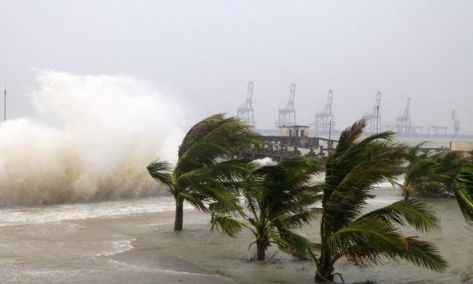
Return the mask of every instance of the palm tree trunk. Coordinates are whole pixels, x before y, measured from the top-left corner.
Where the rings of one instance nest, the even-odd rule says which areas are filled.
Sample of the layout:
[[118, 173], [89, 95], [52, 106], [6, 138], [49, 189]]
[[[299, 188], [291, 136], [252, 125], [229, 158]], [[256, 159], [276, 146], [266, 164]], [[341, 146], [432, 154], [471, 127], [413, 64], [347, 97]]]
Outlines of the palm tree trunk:
[[404, 201], [408, 201], [410, 198], [410, 192], [409, 192], [405, 190], [403, 192], [404, 197]]
[[317, 266], [317, 271], [315, 277], [315, 283], [333, 282], [334, 278], [333, 271], [334, 273], [334, 268], [331, 259], [330, 255], [326, 248], [322, 248], [321, 254], [318, 265]]
[[174, 231], [182, 231], [183, 225], [183, 201], [181, 198], [177, 197], [176, 200], [176, 209], [175, 218]]
[[257, 240], [256, 242], [257, 248], [257, 260], [261, 261], [265, 260], [265, 255], [266, 247], [265, 242], [261, 240]]
[[317, 271], [316, 275], [315, 276], [315, 281], [316, 283], [320, 283], [333, 282], [334, 278], [333, 271], [334, 271], [334, 267], [331, 265], [324, 267], [320, 267]]

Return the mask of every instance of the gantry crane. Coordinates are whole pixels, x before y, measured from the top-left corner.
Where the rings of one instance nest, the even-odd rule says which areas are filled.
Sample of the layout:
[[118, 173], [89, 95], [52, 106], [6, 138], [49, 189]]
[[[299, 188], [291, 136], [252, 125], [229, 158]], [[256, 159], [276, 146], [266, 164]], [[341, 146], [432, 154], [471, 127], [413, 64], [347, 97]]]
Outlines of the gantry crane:
[[247, 91], [247, 97], [243, 105], [237, 109], [237, 117], [248, 125], [253, 126], [253, 128], [256, 124], [254, 118], [254, 110], [252, 105], [253, 91], [253, 82], [249, 82], [248, 84]]
[[432, 125], [427, 125], [427, 135], [432, 136], [438, 136], [447, 135], [447, 131], [448, 127], [446, 126], [440, 126], [434, 125], [430, 124]]
[[382, 93], [378, 91], [376, 95], [375, 102], [375, 103], [371, 111], [363, 116], [363, 119], [367, 122], [367, 126], [366, 129], [371, 133], [377, 133], [380, 131], [381, 125], [381, 119], [380, 110]]
[[399, 134], [411, 134], [412, 130], [412, 127], [410, 113], [410, 106], [411, 98], [408, 98], [406, 106], [402, 115], [397, 118], [397, 123], [396, 127]]
[[292, 83], [290, 87], [290, 95], [289, 100], [284, 109], [279, 109], [277, 126], [281, 126], [286, 125], [284, 126], [295, 125], [296, 123], [296, 112], [294, 104], [295, 98], [295, 96], [296, 84]]
[[333, 97], [333, 91], [329, 90], [327, 97], [327, 102], [323, 110], [319, 112], [316, 113], [315, 118], [315, 125], [316, 135], [317, 135], [330, 132], [334, 129], [334, 125], [332, 109]]
[[454, 130], [455, 136], [458, 136], [459, 134], [460, 126], [460, 122], [456, 114], [456, 112], [454, 109], [452, 113], [452, 118], [454, 126], [453, 128]]

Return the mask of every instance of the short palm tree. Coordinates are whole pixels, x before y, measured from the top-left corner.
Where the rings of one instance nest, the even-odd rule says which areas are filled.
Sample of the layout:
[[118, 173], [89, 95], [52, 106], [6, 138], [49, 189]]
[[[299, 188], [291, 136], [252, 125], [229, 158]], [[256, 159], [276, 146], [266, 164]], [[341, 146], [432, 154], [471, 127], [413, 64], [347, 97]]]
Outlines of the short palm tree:
[[315, 246], [319, 249], [319, 254], [316, 260], [317, 271], [315, 277], [316, 282], [333, 281], [335, 275], [334, 270], [335, 263], [343, 257], [354, 264], [378, 264], [383, 256], [392, 260], [404, 259], [416, 265], [438, 271], [442, 271], [447, 267], [447, 263], [438, 253], [437, 249], [431, 244], [414, 237], [405, 237], [396, 226], [412, 225], [416, 230], [429, 231], [437, 228], [437, 219], [425, 205], [415, 200], [399, 201], [380, 209], [361, 215], [362, 211], [367, 199], [371, 197], [370, 191], [377, 184], [385, 180], [394, 182], [396, 170], [406, 156], [407, 150], [405, 146], [392, 142], [394, 134], [389, 132], [380, 133], [361, 139], [362, 132], [366, 124], [365, 120], [360, 120], [342, 133], [338, 145], [326, 163], [326, 177], [323, 189], [323, 213], [321, 223], [321, 243]]
[[473, 167], [465, 167], [458, 175], [455, 182], [454, 191], [455, 196], [459, 204], [461, 210], [467, 222], [468, 223], [473, 224]]
[[444, 191], [447, 193], [454, 193], [455, 182], [456, 178], [461, 171], [466, 167], [472, 163], [471, 155], [466, 155], [461, 152], [448, 152], [446, 153], [438, 154], [437, 156], [438, 164], [437, 171], [440, 177], [439, 181], [442, 183]]
[[409, 149], [405, 157], [408, 164], [407, 165], [404, 178], [404, 183], [399, 185], [403, 191], [404, 200], [408, 200], [412, 195], [426, 197], [437, 197], [443, 188], [441, 182], [440, 183], [441, 175], [439, 169], [439, 159], [438, 155], [431, 156], [427, 153], [421, 153], [421, 147], [427, 142], [423, 142]]
[[313, 212], [308, 207], [321, 197], [317, 193], [319, 188], [312, 180], [314, 176], [322, 171], [322, 165], [318, 161], [303, 157], [296, 157], [277, 164], [269, 164], [255, 169], [251, 178], [243, 189], [242, 194], [245, 200], [247, 211], [238, 218], [227, 214], [220, 213], [214, 214], [213, 226], [233, 237], [238, 232], [244, 227], [248, 228], [255, 235], [258, 260], [264, 260], [267, 248], [273, 243], [277, 245], [282, 251], [299, 256], [307, 256], [311, 252], [313, 245], [309, 240], [293, 231], [309, 223], [313, 216]]
[[236, 153], [257, 144], [260, 137], [247, 125], [235, 117], [226, 118], [223, 114], [217, 114], [204, 119], [191, 128], [184, 138], [178, 152], [178, 162], [172, 171], [169, 163], [157, 160], [151, 163], [147, 168], [151, 176], [168, 187], [168, 191], [173, 195], [176, 203], [176, 212], [174, 230], [181, 231], [183, 226], [183, 205], [185, 201], [202, 211], [209, 212], [212, 207], [224, 207], [228, 210], [239, 210], [238, 201], [234, 194], [238, 191], [239, 185], [250, 171], [246, 162], [233, 159]]

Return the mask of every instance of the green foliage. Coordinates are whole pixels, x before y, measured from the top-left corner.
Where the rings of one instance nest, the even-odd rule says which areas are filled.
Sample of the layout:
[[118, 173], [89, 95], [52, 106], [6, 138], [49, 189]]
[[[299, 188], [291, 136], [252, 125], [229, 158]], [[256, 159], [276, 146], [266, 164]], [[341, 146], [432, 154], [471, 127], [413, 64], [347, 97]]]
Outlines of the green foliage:
[[[221, 210], [242, 211], [235, 196], [245, 179], [252, 171], [247, 161], [233, 160], [236, 153], [259, 143], [259, 137], [249, 126], [234, 117], [227, 118], [222, 114], [217, 114], [203, 120], [191, 128], [184, 138], [178, 152], [178, 162], [172, 171], [169, 164], [158, 160], [151, 163], [147, 168], [151, 176], [168, 187], [169, 192], [173, 193], [177, 206], [185, 201], [202, 211], [207, 212], [212, 208], [216, 211]], [[180, 230], [179, 226], [175, 226], [175, 230]], [[182, 229], [182, 220], [180, 221]]]
[[417, 197], [441, 197], [454, 194], [454, 186], [456, 177], [464, 167], [472, 163], [471, 157], [459, 152], [449, 152], [430, 155], [427, 153], [421, 153], [420, 148], [425, 142], [410, 149], [407, 159], [409, 163], [406, 171], [404, 184], [400, 187], [404, 189], [404, 194], [407, 198], [411, 195]]
[[[419, 149], [410, 150], [404, 145], [393, 142], [393, 133], [385, 132], [361, 139], [361, 135], [366, 123], [362, 120], [357, 122], [341, 134], [339, 144], [328, 160], [326, 166], [326, 178], [323, 190], [323, 211], [321, 227], [321, 242], [317, 247], [319, 251], [319, 255], [316, 261], [318, 271], [315, 279], [319, 281], [333, 280], [333, 268], [338, 259], [343, 257], [356, 264], [379, 264], [383, 256], [392, 260], [404, 259], [416, 265], [438, 271], [444, 270], [448, 265], [433, 245], [402, 234], [398, 227], [409, 225], [413, 226], [416, 230], [429, 231], [438, 228], [437, 219], [425, 205], [415, 200], [397, 202], [380, 209], [361, 215], [367, 199], [372, 197], [370, 191], [379, 183], [386, 180], [394, 182], [397, 167], [402, 164], [405, 159], [416, 160], [418, 156], [413, 154]], [[411, 168], [411, 180], [416, 182], [408, 183], [409, 187], [423, 182], [420, 178], [420, 173], [426, 170], [427, 165], [416, 163], [415, 167], [420, 167], [424, 169]], [[419, 176], [414, 179], [415, 174]]]
[[418, 197], [440, 197], [443, 189], [440, 179], [442, 178], [439, 169], [439, 165], [440, 155], [430, 155], [427, 153], [421, 153], [421, 147], [427, 142], [423, 142], [414, 147], [409, 148], [406, 158], [408, 163], [405, 174], [404, 182], [401, 186], [406, 200], [411, 196]]
[[449, 152], [445, 154], [438, 156], [438, 162], [439, 164], [437, 170], [440, 177], [440, 181], [443, 185], [445, 191], [449, 193], [454, 193], [455, 182], [456, 178], [463, 168], [469, 165], [473, 165], [472, 160], [470, 155], [466, 155], [461, 152]]
[[471, 224], [473, 223], [473, 167], [466, 167], [459, 173], [456, 179], [455, 184], [454, 190], [455, 196], [459, 204], [461, 210], [467, 222]]
[[248, 211], [238, 217], [233, 217], [225, 212], [218, 212], [213, 220], [213, 228], [220, 229], [232, 237], [243, 227], [250, 229], [255, 236], [258, 244], [263, 246], [264, 250], [273, 242], [284, 252], [302, 256], [310, 254], [313, 243], [293, 231], [309, 223], [313, 219], [313, 214], [308, 207], [320, 198], [316, 191], [321, 187], [314, 186], [312, 180], [314, 176], [322, 170], [322, 165], [317, 161], [303, 157], [292, 158], [277, 164], [266, 165], [254, 169], [253, 174], [242, 191]]

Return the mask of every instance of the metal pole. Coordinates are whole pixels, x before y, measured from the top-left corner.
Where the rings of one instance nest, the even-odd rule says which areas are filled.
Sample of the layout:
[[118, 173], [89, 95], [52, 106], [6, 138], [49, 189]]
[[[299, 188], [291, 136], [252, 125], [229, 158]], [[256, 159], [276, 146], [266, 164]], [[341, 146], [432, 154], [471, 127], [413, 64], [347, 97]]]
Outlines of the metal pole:
[[331, 148], [331, 143], [330, 139], [331, 140], [332, 124], [332, 120], [330, 120], [329, 125], [329, 139], [328, 144], [330, 150]]
[[376, 132], [378, 135], [379, 131], [379, 104], [376, 108], [377, 118]]

